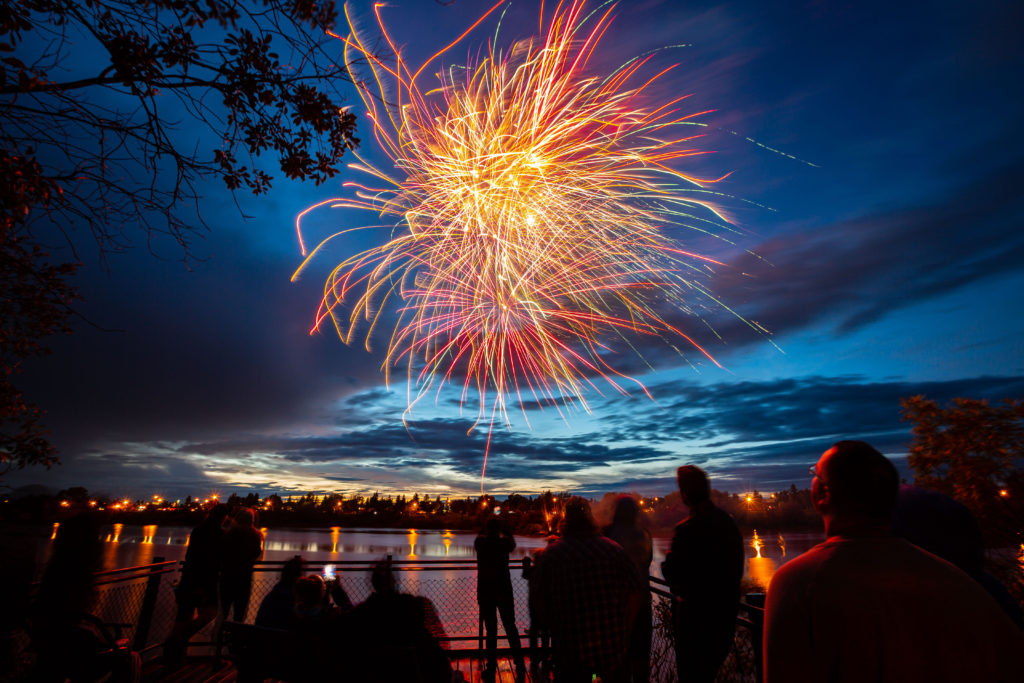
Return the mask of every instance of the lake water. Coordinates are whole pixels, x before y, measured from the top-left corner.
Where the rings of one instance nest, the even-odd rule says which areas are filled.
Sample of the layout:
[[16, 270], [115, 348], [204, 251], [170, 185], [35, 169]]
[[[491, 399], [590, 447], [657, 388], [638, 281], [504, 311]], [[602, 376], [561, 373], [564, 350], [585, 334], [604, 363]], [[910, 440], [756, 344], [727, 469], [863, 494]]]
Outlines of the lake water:
[[[297, 555], [316, 562], [374, 561], [390, 555], [396, 560], [472, 560], [475, 535], [470, 532], [400, 529], [345, 529], [338, 527], [315, 529], [265, 529], [264, 561], [285, 560]], [[438, 567], [415, 571], [401, 567], [397, 577], [400, 590], [429, 598], [436, 606], [448, 635], [474, 638], [478, 628], [475, 569], [471, 563], [467, 568]], [[146, 565], [158, 559], [179, 560], [185, 556], [190, 528], [160, 525], [137, 526], [116, 524], [104, 529], [102, 568], [109, 569]], [[747, 578], [763, 589], [779, 566], [823, 540], [823, 534], [759, 532], [745, 536]], [[133, 611], [140, 603], [145, 583], [137, 581], [132, 585], [105, 586], [98, 596], [95, 613], [106, 621], [134, 623]], [[170, 575], [161, 584], [151, 636], [156, 642], [165, 637], [173, 620], [175, 604], [171, 587], [176, 576]], [[370, 595], [369, 574], [366, 570], [343, 571], [339, 565], [339, 579], [353, 602], [360, 602]], [[523, 630], [529, 622], [527, 602], [528, 587], [518, 568], [511, 572], [517, 622]], [[261, 601], [277, 580], [276, 568], [254, 575], [252, 598], [246, 620], [251, 622]], [[545, 538], [517, 536], [514, 561], [547, 544]], [[661, 565], [672, 539], [656, 536], [651, 574], [661, 577]], [[49, 539], [43, 538], [37, 547], [37, 563], [42, 567], [47, 560], [57, 528], [55, 524]], [[201, 638], [212, 639], [213, 624], [202, 631]]]
[[[390, 555], [397, 560], [473, 559], [474, 533], [433, 530], [353, 529], [334, 527], [321, 529], [265, 529], [264, 560], [285, 560], [297, 554], [308, 560], [325, 561], [358, 560], [375, 560]], [[157, 556], [169, 560], [183, 559], [190, 528], [159, 525], [136, 526], [116, 524], [104, 529], [102, 568], [110, 569], [148, 564]], [[746, 552], [746, 577], [764, 588], [778, 567], [825, 539], [821, 533], [755, 531], [744, 538]], [[671, 543], [670, 537], [655, 537], [651, 575], [661, 577], [660, 566]], [[511, 558], [518, 559], [545, 545], [545, 538], [516, 536], [517, 547]], [[43, 543], [38, 560], [45, 562], [50, 543]]]

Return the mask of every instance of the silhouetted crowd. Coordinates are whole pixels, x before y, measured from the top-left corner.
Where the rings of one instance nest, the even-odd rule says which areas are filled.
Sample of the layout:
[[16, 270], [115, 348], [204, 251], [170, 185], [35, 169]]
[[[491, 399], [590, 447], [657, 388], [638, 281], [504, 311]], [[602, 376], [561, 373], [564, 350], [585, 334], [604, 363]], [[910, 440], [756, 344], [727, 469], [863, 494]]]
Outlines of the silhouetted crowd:
[[[967, 508], [938, 493], [903, 486], [892, 463], [864, 441], [839, 441], [810, 467], [812, 501], [824, 520], [826, 541], [782, 565], [770, 581], [764, 606], [763, 671], [765, 683], [949, 681], [1009, 682], [1024, 680], [1024, 622], [1019, 605], [983, 566], [984, 549], [978, 527]], [[391, 561], [377, 562], [371, 574], [372, 595], [355, 605], [337, 577], [305, 574], [301, 556], [284, 563], [278, 581], [259, 604], [253, 624], [245, 624], [252, 587], [253, 565], [262, 555], [262, 537], [250, 511], [242, 510], [225, 529], [228, 508], [216, 505], [191, 535], [176, 594], [178, 616], [162, 653], [168, 672], [181, 664], [190, 638], [219, 614], [224, 617], [222, 643], [237, 656], [239, 683], [275, 678], [290, 681], [355, 680], [449, 682], [463, 680], [451, 666], [444, 629], [430, 600], [398, 591]], [[636, 500], [626, 495], [617, 500], [612, 523], [599, 530], [586, 499], [569, 498], [558, 533], [521, 562], [529, 590], [529, 648], [522, 648], [509, 563], [517, 542], [498, 516], [488, 519], [476, 540], [478, 612], [486, 634], [483, 681], [498, 680], [498, 624], [500, 618], [517, 681], [525, 680], [528, 656], [533, 679], [569, 683], [646, 683], [651, 680], [652, 606], [649, 572], [654, 552]], [[120, 683], [139, 680], [139, 659], [89, 614], [99, 534], [94, 520], [85, 517], [62, 524], [35, 600], [19, 598], [4, 617], [3, 682], [22, 680]], [[672, 596], [671, 635], [680, 683], [713, 683], [735, 643], [745, 557], [742, 536], [732, 517], [712, 503], [707, 474], [688, 464], [677, 471], [678, 490], [689, 514], [677, 525], [661, 570]], [[22, 613], [35, 656], [30, 667], [18, 663], [15, 621]]]

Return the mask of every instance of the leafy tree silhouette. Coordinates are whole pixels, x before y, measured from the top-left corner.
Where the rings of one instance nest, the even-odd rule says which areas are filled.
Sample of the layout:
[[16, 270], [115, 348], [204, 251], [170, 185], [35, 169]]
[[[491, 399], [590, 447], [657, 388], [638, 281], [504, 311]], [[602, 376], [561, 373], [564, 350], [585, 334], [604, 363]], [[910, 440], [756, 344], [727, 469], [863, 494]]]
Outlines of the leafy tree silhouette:
[[[131, 244], [137, 234], [151, 242], [162, 234], [176, 240], [187, 263], [191, 241], [206, 226], [198, 210], [203, 181], [219, 177], [229, 191], [268, 192], [274, 179], [261, 157], [274, 157], [286, 178], [323, 183], [338, 172], [342, 156], [357, 145], [355, 116], [342, 106], [341, 88], [349, 84], [339, 40], [326, 34], [338, 18], [335, 3], [307, 0], [11, 0], [0, 11], [0, 315], [0, 473], [30, 465], [51, 466], [58, 461], [43, 424], [43, 410], [27, 401], [14, 383], [25, 359], [46, 353], [45, 337], [67, 331], [77, 292], [68, 279], [80, 263], [79, 251], [90, 239], [99, 249], [100, 259]], [[45, 245], [55, 236], [62, 236], [71, 249], [73, 264], [51, 258]]]

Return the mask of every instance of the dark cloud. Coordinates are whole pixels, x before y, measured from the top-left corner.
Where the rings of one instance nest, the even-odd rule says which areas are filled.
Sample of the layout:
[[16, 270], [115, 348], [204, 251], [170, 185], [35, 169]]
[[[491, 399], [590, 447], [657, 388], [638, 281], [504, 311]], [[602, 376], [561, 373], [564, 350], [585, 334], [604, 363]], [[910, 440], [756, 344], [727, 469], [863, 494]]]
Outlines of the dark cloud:
[[308, 333], [319, 295], [316, 281], [289, 285], [291, 264], [282, 255], [268, 261], [267, 254], [233, 243], [227, 233], [213, 239], [210, 248], [229, 252], [230, 258], [212, 257], [187, 269], [177, 263], [114, 255], [110, 272], [87, 268], [80, 283], [86, 300], [79, 306], [88, 323], [79, 318], [73, 335], [53, 340], [53, 355], [29, 367], [25, 375], [26, 393], [46, 406], [54, 438], [64, 456], [72, 458], [89, 445], [109, 440], [182, 440], [227, 432], [274, 428], [321, 419], [333, 408], [333, 402], [379, 381], [379, 358], [360, 349], [349, 349], [329, 330], [311, 337]]
[[915, 383], [907, 381], [869, 381], [862, 377], [810, 377], [784, 379], [768, 382], [746, 382], [694, 385], [676, 381], [650, 386], [655, 402], [634, 401], [632, 412], [608, 410], [603, 422], [613, 427], [609, 439], [654, 442], [672, 439], [714, 440], [723, 445], [732, 442], [783, 441], [788, 442], [842, 435], [883, 435], [894, 431], [907, 432], [900, 420], [900, 399], [920, 394], [943, 403], [957, 396], [997, 399], [1024, 396], [1024, 377], [992, 377]]
[[[577, 482], [569, 488], [589, 495], [611, 490], [637, 490], [655, 495], [672, 489], [672, 472], [678, 464], [691, 463], [706, 468], [720, 489], [738, 491], [751, 489], [776, 490], [806, 483], [808, 466], [832, 443], [843, 438], [865, 439], [897, 461], [905, 477], [910, 476], [902, 459], [911, 437], [910, 425], [900, 420], [899, 399], [921, 393], [944, 404], [957, 395], [994, 399], [1024, 395], [1024, 377], [984, 377], [942, 382], [872, 381], [852, 376], [835, 378], [819, 377], [705, 385], [666, 382], [650, 387], [657, 402], [635, 400], [628, 411], [604, 405], [599, 427], [568, 437], [495, 428], [491, 441], [485, 485], [489, 491], [520, 489], [525, 479], [536, 489], [556, 488], [545, 482]], [[235, 472], [240, 485], [265, 490], [303, 490], [303, 472], [348, 490], [399, 489], [446, 490], [451, 486], [473, 492], [483, 467], [487, 433], [468, 420], [439, 418], [410, 421], [407, 428], [398, 420], [376, 422], [324, 436], [278, 435], [166, 444], [132, 444], [89, 452], [75, 463], [74, 472], [80, 475], [87, 469], [117, 491], [143, 477], [156, 478], [187, 492], [232, 488], [221, 478], [210, 478], [210, 471]], [[247, 485], [245, 471], [256, 467], [252, 458], [292, 464], [285, 483]], [[353, 401], [372, 413], [376, 410], [371, 399]], [[389, 401], [389, 394], [376, 394], [380, 400]]]
[[[1024, 207], [1018, 190], [1024, 182], [1024, 158], [981, 179], [953, 190], [934, 203], [878, 211], [839, 222], [789, 230], [760, 243], [743, 244], [750, 249], [710, 276], [708, 286], [715, 296], [742, 316], [737, 317], [710, 305], [704, 294], [698, 294], [694, 314], [666, 306], [661, 309], [666, 320], [720, 360], [770, 338], [759, 326], [769, 329], [776, 338], [813, 327], [828, 330], [838, 339], [910, 307], [1019, 270], [1024, 258]], [[633, 335], [618, 343], [613, 339], [604, 358], [617, 372], [640, 376], [655, 368], [709, 364], [709, 360], [692, 344], [681, 338]], [[1008, 297], [1009, 292], [996, 292], [997, 296]], [[633, 392], [627, 381], [623, 386]]]
[[[748, 302], [741, 310], [780, 335], [827, 320], [837, 320], [836, 333], [842, 335], [861, 328], [901, 309], [1019, 269], [1024, 259], [1024, 208], [1018, 191], [1024, 181], [1024, 158], [1015, 163], [947, 194], [939, 203], [876, 212], [854, 219], [773, 238], [752, 248], [756, 256], [746, 254], [716, 278], [715, 290], [725, 301]], [[734, 321], [723, 326], [722, 335], [732, 343], [759, 338]]]

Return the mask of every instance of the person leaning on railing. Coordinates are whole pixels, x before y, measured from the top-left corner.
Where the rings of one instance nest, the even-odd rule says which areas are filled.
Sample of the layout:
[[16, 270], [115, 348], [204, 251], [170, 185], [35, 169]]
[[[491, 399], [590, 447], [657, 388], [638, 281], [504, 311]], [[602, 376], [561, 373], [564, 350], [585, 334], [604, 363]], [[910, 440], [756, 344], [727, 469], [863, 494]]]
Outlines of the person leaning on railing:
[[704, 471], [691, 464], [677, 469], [677, 479], [682, 501], [689, 508], [689, 515], [676, 526], [670, 550], [662, 565], [663, 575], [673, 594], [681, 598], [673, 604], [673, 619], [678, 675], [682, 683], [713, 683], [722, 664], [733, 646], [745, 558], [741, 532], [730, 515], [713, 504], [710, 497], [710, 484]]
[[223, 558], [223, 546], [224, 530], [222, 525], [228, 514], [227, 505], [218, 504], [210, 509], [203, 521], [190, 532], [188, 545], [179, 583], [175, 590], [177, 609], [175, 623], [163, 649], [166, 666], [173, 667], [182, 664], [190, 638], [216, 617], [218, 605], [218, 585]]

